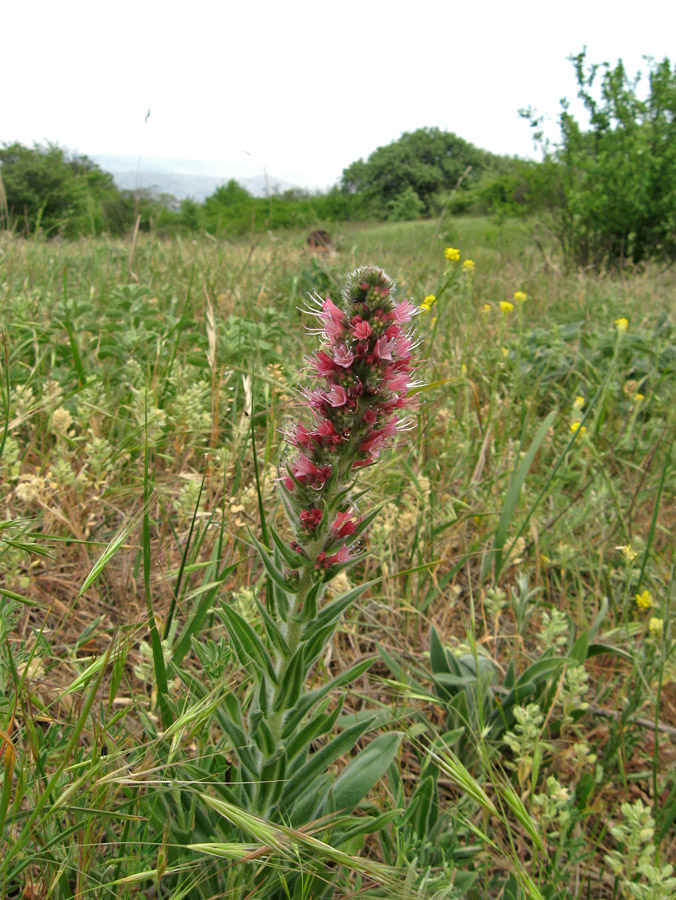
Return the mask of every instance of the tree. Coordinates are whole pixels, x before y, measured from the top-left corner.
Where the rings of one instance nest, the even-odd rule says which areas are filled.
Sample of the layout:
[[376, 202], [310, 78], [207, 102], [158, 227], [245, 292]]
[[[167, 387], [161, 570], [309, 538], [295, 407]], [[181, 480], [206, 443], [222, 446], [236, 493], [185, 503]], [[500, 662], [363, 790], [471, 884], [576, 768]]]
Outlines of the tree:
[[27, 234], [41, 232], [47, 235], [61, 234], [68, 236], [84, 233], [98, 233], [107, 229], [106, 206], [115, 203], [118, 196], [112, 177], [85, 156], [68, 157], [65, 151], [56, 144], [35, 145], [31, 149], [16, 142], [0, 147], [0, 174], [3, 182], [10, 222]]
[[[607, 64], [587, 66], [584, 52], [570, 58], [575, 68], [578, 90], [589, 117], [589, 126], [586, 130], [577, 122], [565, 100], [560, 117], [561, 141], [550, 151], [543, 142], [546, 158], [555, 163], [560, 195], [557, 230], [568, 265], [597, 267], [621, 265], [627, 259], [638, 264], [650, 256], [676, 260], [676, 70], [666, 58], [660, 64], [648, 59], [648, 88], [643, 98], [639, 96], [640, 73], [630, 79], [621, 60], [614, 68]], [[539, 128], [541, 121], [528, 112], [534, 127]]]
[[344, 170], [342, 178], [343, 191], [364, 194], [374, 215], [387, 216], [393, 204], [408, 191], [414, 192], [422, 203], [422, 211], [429, 212], [433, 196], [440, 191], [454, 188], [470, 166], [472, 176], [477, 176], [494, 158], [491, 154], [478, 148], [454, 134], [434, 128], [423, 128], [409, 133], [404, 133], [399, 140], [375, 150], [366, 161], [360, 159]]

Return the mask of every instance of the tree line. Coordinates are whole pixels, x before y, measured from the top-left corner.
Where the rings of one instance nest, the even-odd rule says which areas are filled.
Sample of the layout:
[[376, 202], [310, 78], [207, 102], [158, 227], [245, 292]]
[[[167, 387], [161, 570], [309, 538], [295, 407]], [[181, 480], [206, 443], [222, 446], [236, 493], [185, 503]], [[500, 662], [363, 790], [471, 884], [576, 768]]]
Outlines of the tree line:
[[70, 156], [56, 145], [26, 147], [16, 142], [0, 147], [0, 225], [22, 234], [70, 237], [106, 233], [121, 234], [136, 226], [144, 230], [202, 232], [226, 238], [276, 228], [312, 228], [339, 222], [380, 220], [404, 221], [444, 214], [486, 214], [504, 217], [537, 216], [548, 221], [569, 266], [600, 267], [655, 257], [676, 260], [676, 68], [666, 59], [658, 63], [648, 59], [647, 79], [629, 75], [622, 64], [589, 65], [584, 52], [571, 58], [588, 121], [581, 125], [564, 101], [559, 121], [560, 137], [553, 145], [545, 139], [541, 120], [533, 110], [523, 111], [543, 152], [539, 162], [488, 153], [452, 133], [435, 128], [419, 128], [346, 167], [338, 185], [323, 194], [294, 190], [257, 199], [233, 179], [220, 187], [202, 203], [139, 191], [118, 190], [111, 176], [85, 156]]

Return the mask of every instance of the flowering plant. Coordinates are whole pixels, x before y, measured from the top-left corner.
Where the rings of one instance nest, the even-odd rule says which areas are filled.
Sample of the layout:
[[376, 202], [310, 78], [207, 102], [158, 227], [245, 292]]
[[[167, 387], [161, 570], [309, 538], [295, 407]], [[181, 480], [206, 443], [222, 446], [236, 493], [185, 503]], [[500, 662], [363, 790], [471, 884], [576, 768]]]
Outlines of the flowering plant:
[[[339, 305], [329, 298], [315, 298], [312, 311], [323, 346], [305, 361], [312, 382], [299, 395], [307, 416], [288, 429], [285, 436], [289, 448], [281, 467], [279, 489], [293, 535], [288, 541], [271, 527], [269, 547], [252, 537], [269, 578], [265, 604], [258, 603], [262, 626], [258, 632], [234, 609], [224, 605], [223, 613], [237, 656], [254, 680], [245, 709], [231, 695], [227, 719], [222, 720], [240, 768], [237, 791], [228, 788], [227, 798], [259, 816], [297, 826], [325, 816], [335, 830], [337, 812], [350, 813], [391, 764], [402, 736], [395, 732], [380, 735], [353, 757], [337, 780], [326, 768], [351, 749], [372, 726], [374, 719], [362, 718], [309, 754], [310, 744], [332, 731], [342, 706], [341, 698], [331, 710], [332, 693], [366, 671], [372, 659], [363, 659], [319, 688], [305, 689], [310, 671], [322, 654], [342, 614], [372, 582], [355, 587], [327, 603], [322, 603], [325, 585], [338, 572], [362, 557], [361, 536], [379, 510], [359, 515], [355, 485], [359, 470], [376, 462], [381, 452], [407, 424], [401, 414], [415, 402], [407, 395], [413, 383], [411, 320], [418, 310], [409, 300], [395, 301], [393, 281], [377, 267], [361, 267], [349, 277]], [[343, 818], [345, 833], [358, 826], [361, 834], [369, 830], [362, 816], [358, 821], [347, 816]]]

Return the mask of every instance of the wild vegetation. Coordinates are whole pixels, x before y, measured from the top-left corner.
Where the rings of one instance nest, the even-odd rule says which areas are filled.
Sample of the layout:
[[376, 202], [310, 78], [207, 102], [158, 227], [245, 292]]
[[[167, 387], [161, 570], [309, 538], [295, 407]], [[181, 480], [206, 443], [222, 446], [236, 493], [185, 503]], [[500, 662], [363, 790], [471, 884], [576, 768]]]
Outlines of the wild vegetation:
[[[673, 300], [676, 74], [667, 62], [651, 65], [648, 92], [618, 67], [588, 67], [582, 54], [573, 61], [591, 125], [586, 132], [564, 109], [561, 142], [539, 164], [494, 157], [434, 128], [417, 131], [346, 169], [342, 185], [325, 195], [254, 198], [232, 181], [204, 202], [172, 210], [156, 199], [121, 193], [99, 168], [54, 146], [1, 150], [0, 344], [0, 897], [314, 900], [356, 896], [447, 900], [672, 900], [676, 895], [676, 642], [675, 638], [676, 334]], [[307, 226], [331, 227], [333, 248], [306, 246]]]
[[[463, 219], [344, 228], [336, 256], [310, 256], [301, 233], [274, 234], [240, 243], [139, 237], [55, 243], [5, 236], [1, 246], [3, 324], [0, 573], [0, 750], [4, 764], [0, 794], [0, 895], [8, 897], [282, 897], [571, 898], [671, 898], [675, 889], [674, 646], [674, 274], [651, 264], [624, 275], [564, 274], [555, 247], [536, 250], [527, 224]], [[294, 587], [284, 570], [295, 567], [278, 482], [287, 426], [296, 420], [303, 357], [317, 349], [317, 337], [306, 332], [308, 292], [339, 299], [346, 275], [362, 262], [378, 262], [418, 306], [420, 401], [413, 428], [374, 466], [360, 469], [359, 517], [378, 511], [353, 551], [369, 551], [326, 583], [327, 595], [301, 615], [318, 615], [315, 647], [294, 656], [268, 605]], [[276, 711], [283, 710], [285, 758], [276, 753]], [[260, 702], [267, 695], [273, 705], [261, 730]], [[273, 685], [283, 664], [283, 696]]]
[[622, 64], [589, 65], [583, 52], [571, 59], [588, 122], [578, 122], [566, 100], [561, 107], [559, 139], [555, 143], [546, 138], [542, 120], [533, 109], [521, 111], [534, 128], [533, 137], [542, 148], [542, 161], [535, 162], [491, 154], [450, 133], [434, 128], [417, 129], [345, 168], [340, 183], [326, 193], [311, 194], [300, 189], [256, 199], [234, 180], [222, 185], [204, 203], [116, 190], [111, 178], [85, 157], [70, 158], [54, 144], [30, 149], [15, 143], [0, 149], [0, 218], [17, 234], [70, 235], [120, 234], [132, 228], [160, 233], [206, 233], [223, 238], [295, 227], [313, 228], [367, 221], [409, 221], [452, 213], [491, 214], [503, 219], [536, 216], [559, 245], [567, 269], [620, 267], [626, 259], [636, 264], [653, 257], [672, 262], [676, 256], [676, 73], [668, 58], [659, 63], [648, 59], [647, 86], [639, 74], [631, 78]]

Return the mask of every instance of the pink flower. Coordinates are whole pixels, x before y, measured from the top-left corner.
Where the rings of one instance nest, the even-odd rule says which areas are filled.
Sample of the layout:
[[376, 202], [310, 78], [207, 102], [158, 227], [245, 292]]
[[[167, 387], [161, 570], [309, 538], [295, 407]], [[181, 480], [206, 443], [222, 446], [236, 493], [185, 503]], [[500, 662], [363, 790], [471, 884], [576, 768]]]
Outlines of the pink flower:
[[385, 382], [389, 390], [393, 392], [407, 391], [410, 385], [409, 373], [405, 372], [396, 372], [395, 370], [391, 370], [391, 374], [388, 372]]
[[327, 297], [322, 304], [322, 310], [319, 314], [319, 318], [327, 334], [332, 338], [341, 337], [345, 331], [344, 324], [345, 314]]
[[338, 563], [348, 562], [351, 558], [350, 550], [347, 546], [343, 546], [334, 554], [326, 559], [326, 562], [332, 565]]
[[333, 361], [335, 364], [344, 368], [349, 368], [352, 364], [355, 358], [354, 354], [347, 345], [342, 345], [334, 349], [333, 356]]
[[352, 334], [358, 341], [366, 340], [370, 337], [372, 330], [368, 322], [361, 319], [359, 316], [355, 316], [352, 321]]
[[292, 468], [293, 475], [298, 479], [304, 478], [317, 472], [317, 468], [308, 457], [301, 453], [300, 452], [294, 461]]
[[416, 306], [406, 299], [396, 305], [390, 314], [393, 321], [398, 324], [402, 324], [410, 320], [416, 312]]
[[384, 334], [376, 342], [374, 350], [376, 356], [381, 359], [392, 361], [392, 353], [396, 346], [395, 342], [393, 340], [389, 340]]
[[344, 537], [354, 533], [355, 530], [358, 523], [352, 519], [353, 513], [352, 509], [343, 513], [339, 512], [336, 514], [336, 518], [331, 526], [331, 532], [334, 537]]
[[311, 533], [316, 530], [323, 518], [323, 510], [316, 508], [306, 509], [301, 511], [299, 516], [301, 529]]
[[336, 365], [329, 355], [323, 351], [318, 351], [315, 356], [309, 358], [308, 362], [312, 370], [312, 374], [318, 377], [326, 377], [332, 374], [336, 370]]
[[332, 407], [336, 408], [344, 406], [348, 401], [348, 395], [344, 388], [340, 385], [332, 385], [331, 391], [326, 394], [326, 400], [330, 405]]

